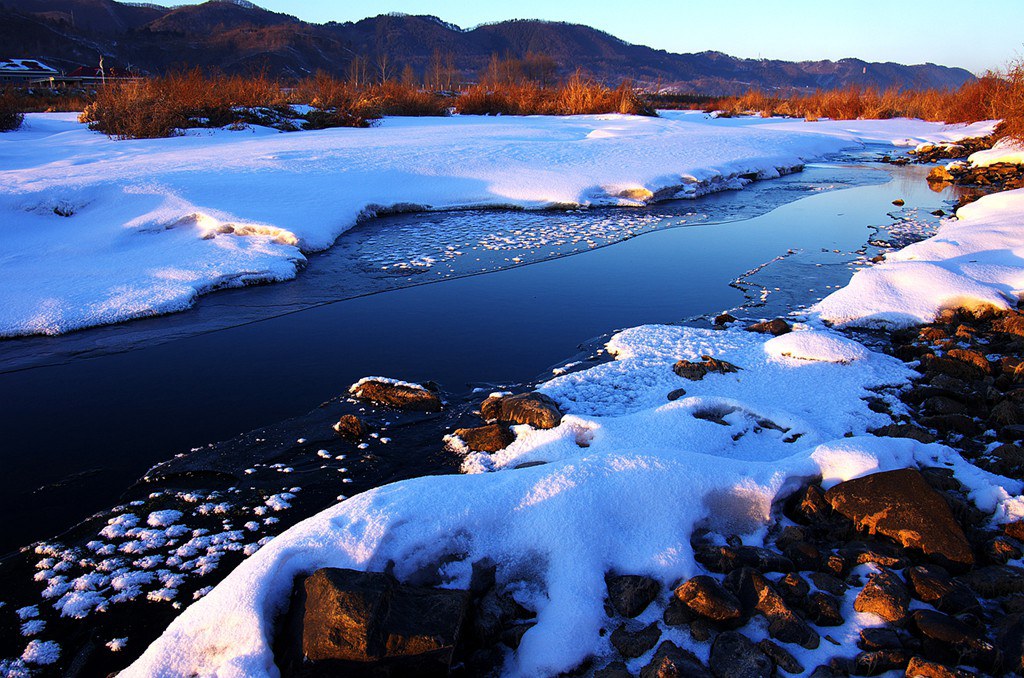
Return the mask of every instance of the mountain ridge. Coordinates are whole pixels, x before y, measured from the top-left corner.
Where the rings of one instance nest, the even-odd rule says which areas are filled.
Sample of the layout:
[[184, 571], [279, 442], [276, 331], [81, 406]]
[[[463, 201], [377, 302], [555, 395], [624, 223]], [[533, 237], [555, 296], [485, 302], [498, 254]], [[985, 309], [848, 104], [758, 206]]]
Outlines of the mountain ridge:
[[631, 43], [593, 27], [565, 22], [517, 19], [463, 28], [432, 15], [384, 14], [351, 22], [315, 24], [241, 0], [213, 0], [201, 4], [170, 7], [105, 0], [0, 0], [0, 40], [10, 56], [32, 56], [65, 68], [95, 64], [102, 52], [107, 63], [133, 67], [152, 74], [188, 65], [241, 74], [257, 70], [292, 80], [320, 71], [347, 77], [357, 65], [371, 78], [398, 77], [407, 67], [420, 80], [440, 53], [453, 64], [458, 82], [474, 82], [494, 55], [518, 58], [539, 54], [552, 58], [561, 78], [577, 70], [610, 84], [629, 79], [646, 88], [684, 93], [735, 94], [754, 87], [771, 91], [845, 87], [956, 88], [975, 77], [964, 69], [927, 63], [914, 65], [872, 62], [854, 58], [797, 62], [763, 59], [743, 59], [712, 51], [679, 54]]

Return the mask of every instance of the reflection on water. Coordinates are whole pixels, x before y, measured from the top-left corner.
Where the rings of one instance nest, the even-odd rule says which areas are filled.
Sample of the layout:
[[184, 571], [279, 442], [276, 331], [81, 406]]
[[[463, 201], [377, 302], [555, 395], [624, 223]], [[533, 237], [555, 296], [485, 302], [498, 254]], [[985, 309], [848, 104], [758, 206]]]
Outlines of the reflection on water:
[[892, 168], [897, 177], [909, 174], [908, 184], [884, 183], [889, 174], [874, 167], [810, 166], [803, 174], [755, 184], [742, 191], [636, 210], [555, 213], [477, 212], [393, 216], [365, 223], [342, 237], [335, 248], [312, 258], [308, 270], [292, 283], [222, 292], [204, 298], [194, 311], [52, 338], [21, 339], [0, 344], [0, 393], [15, 394], [0, 412], [5, 441], [0, 453], [8, 484], [0, 495], [0, 509], [6, 517], [0, 549], [48, 534], [114, 501], [117, 495], [151, 465], [181, 451], [309, 411], [364, 375], [381, 374], [414, 380], [436, 380], [452, 395], [464, 394], [470, 382], [514, 383], [529, 380], [574, 352], [579, 343], [618, 328], [653, 322], [674, 322], [756, 302], [755, 315], [769, 315], [813, 301], [848, 279], [854, 267], [878, 250], [864, 245], [872, 237], [885, 239], [895, 197], [908, 201], [899, 211], [926, 233], [937, 221], [927, 213], [944, 205], [945, 195], [928, 192], [920, 168]]

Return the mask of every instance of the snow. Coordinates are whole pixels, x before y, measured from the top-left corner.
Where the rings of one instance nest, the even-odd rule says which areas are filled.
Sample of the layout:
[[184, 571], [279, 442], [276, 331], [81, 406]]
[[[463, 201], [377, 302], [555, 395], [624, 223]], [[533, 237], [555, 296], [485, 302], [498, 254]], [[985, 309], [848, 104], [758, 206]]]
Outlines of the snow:
[[840, 363], [847, 363], [868, 358], [870, 353], [859, 343], [834, 334], [815, 331], [797, 331], [779, 336], [766, 342], [764, 348], [769, 355], [779, 358]]
[[[445, 586], [467, 587], [471, 563], [486, 556], [497, 561], [499, 582], [534, 588], [538, 620], [504, 670], [512, 676], [549, 675], [571, 668], [591, 653], [608, 652], [602, 635], [605, 571], [653, 575], [665, 585], [697, 573], [689, 538], [698, 525], [755, 538], [764, 535], [772, 503], [810, 477], [823, 476], [827, 485], [867, 473], [921, 463], [949, 465], [959, 473], [968, 465], [946, 447], [864, 435], [868, 429], [890, 421], [869, 408], [864, 398], [905, 383], [911, 373], [899, 360], [854, 345], [828, 329], [800, 329], [786, 342], [735, 327], [723, 331], [671, 326], [642, 326], [619, 333], [607, 345], [616, 361], [552, 379], [541, 388], [568, 412], [558, 428], [542, 431], [516, 426], [517, 440], [506, 450], [477, 461], [472, 474], [411, 479], [354, 496], [289, 529], [243, 563], [207, 595], [187, 609], [124, 675], [273, 675], [272, 624], [288, 603], [293, 578], [327, 565], [379, 571], [394, 560], [398, 578], [442, 561]], [[698, 359], [709, 354], [743, 368], [733, 374], [713, 374], [693, 383], [676, 376], [670, 367], [678, 358]], [[999, 479], [975, 469], [972, 486], [996, 508], [1011, 500], [992, 493]], [[686, 387], [687, 397], [667, 403], [667, 392]], [[528, 460], [545, 464], [517, 469]], [[804, 358], [786, 357], [793, 350]]]
[[968, 157], [968, 164], [979, 167], [986, 167], [998, 163], [1024, 164], [1024, 143], [1007, 138], [996, 143], [992, 149], [975, 152]]
[[812, 309], [820, 319], [839, 326], [850, 325], [904, 327], [932, 321], [941, 310], [952, 307], [982, 308], [988, 306], [1003, 309], [1014, 307], [1024, 288], [1024, 229], [1020, 229], [1020, 216], [1024, 211], [1024, 188], [991, 195], [958, 209], [957, 218], [945, 220], [936, 235], [888, 255], [883, 263], [856, 272], [848, 286], [826, 297]]
[[152, 527], [170, 527], [182, 517], [183, 513], [177, 510], [170, 509], [151, 512], [147, 518], [147, 524]]
[[89, 130], [70, 114], [28, 114], [23, 128], [0, 137], [0, 335], [51, 334], [189, 308], [199, 295], [220, 288], [291, 279], [305, 263], [305, 253], [323, 250], [361, 217], [396, 209], [441, 209], [501, 206], [532, 208], [603, 205], [638, 205], [654, 200], [743, 187], [746, 174], [770, 179], [811, 159], [865, 142], [946, 141], [980, 133], [985, 125], [949, 126], [906, 120], [802, 123], [752, 119], [716, 120], [704, 115], [668, 113], [659, 119], [630, 116], [391, 118], [372, 129], [338, 129], [282, 134], [263, 129], [246, 131], [208, 130], [170, 139], [115, 141]]
[[47, 641], [31, 640], [20, 657], [26, 663], [38, 665], [48, 665], [56, 663], [59, 659], [60, 655], [60, 645], [54, 641]]

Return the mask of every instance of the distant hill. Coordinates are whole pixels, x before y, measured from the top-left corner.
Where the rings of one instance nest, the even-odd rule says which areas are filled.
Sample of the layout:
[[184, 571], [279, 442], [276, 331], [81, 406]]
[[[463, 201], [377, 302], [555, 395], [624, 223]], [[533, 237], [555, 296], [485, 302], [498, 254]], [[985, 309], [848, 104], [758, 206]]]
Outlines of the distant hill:
[[430, 16], [383, 15], [355, 22], [314, 24], [264, 9], [243, 0], [220, 0], [173, 8], [108, 0], [0, 0], [0, 42], [7, 57], [36, 57], [65, 68], [95, 64], [101, 52], [109, 65], [132, 66], [154, 74], [182, 65], [213, 67], [229, 73], [246, 73], [256, 69], [293, 79], [321, 70], [347, 76], [356, 57], [361, 57], [370, 76], [377, 78], [382, 71], [395, 78], [409, 65], [417, 77], [422, 77], [436, 52], [445, 56], [456, 69], [458, 82], [474, 82], [494, 54], [522, 58], [530, 53], [552, 57], [562, 77], [578, 69], [610, 84], [629, 78], [646, 87], [684, 93], [730, 94], [756, 87], [769, 90], [829, 88], [850, 85], [913, 88], [955, 88], [974, 77], [966, 70], [930, 64], [912, 65], [867, 62], [857, 59], [805, 62], [741, 59], [717, 52], [677, 54], [625, 42], [607, 33], [582, 25], [528, 20], [507, 21], [466, 30]]

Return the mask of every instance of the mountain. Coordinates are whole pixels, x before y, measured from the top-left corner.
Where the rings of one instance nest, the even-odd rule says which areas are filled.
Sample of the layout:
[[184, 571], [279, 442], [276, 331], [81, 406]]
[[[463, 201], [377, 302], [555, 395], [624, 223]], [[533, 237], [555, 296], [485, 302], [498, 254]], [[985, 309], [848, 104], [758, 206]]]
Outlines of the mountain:
[[625, 42], [607, 33], [582, 25], [528, 20], [506, 21], [465, 30], [434, 17], [387, 14], [355, 22], [314, 24], [264, 9], [243, 0], [218, 0], [175, 8], [101, 0], [0, 0], [0, 41], [8, 57], [37, 57], [69, 70], [79, 65], [95, 65], [101, 52], [108, 64], [134, 67], [153, 74], [188, 64], [234, 73], [262, 70], [286, 78], [297, 78], [321, 70], [338, 75], [349, 75], [358, 57], [368, 77], [397, 76], [408, 66], [421, 78], [438, 53], [454, 66], [457, 81], [474, 82], [494, 55], [520, 58], [540, 54], [550, 57], [562, 77], [578, 69], [610, 84], [629, 78], [648, 88], [658, 87], [668, 91], [710, 94], [738, 93], [753, 87], [771, 90], [828, 88], [855, 85], [885, 88], [955, 88], [974, 78], [967, 70], [928, 64], [910, 66], [849, 59], [807, 62], [741, 59], [717, 52], [677, 54]]

